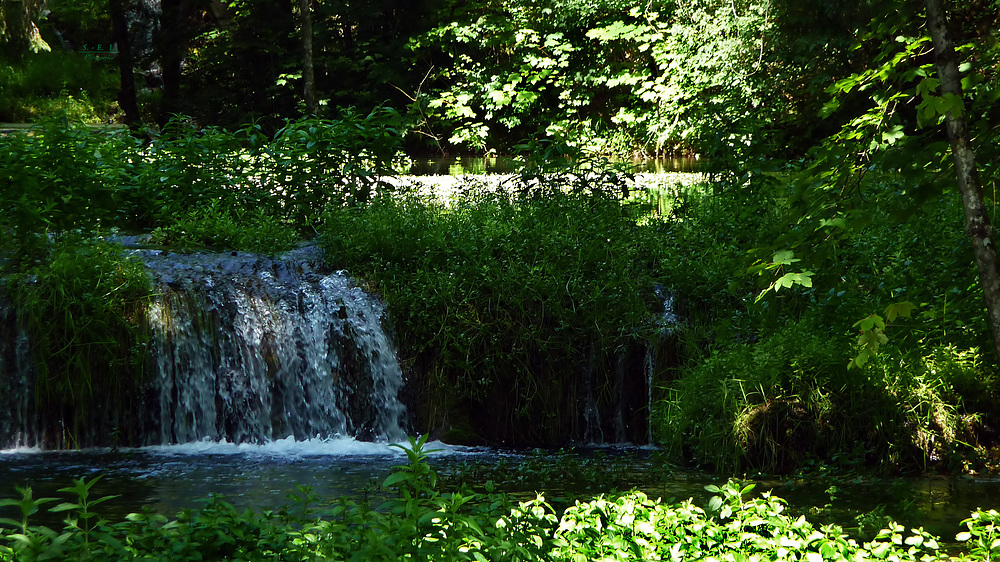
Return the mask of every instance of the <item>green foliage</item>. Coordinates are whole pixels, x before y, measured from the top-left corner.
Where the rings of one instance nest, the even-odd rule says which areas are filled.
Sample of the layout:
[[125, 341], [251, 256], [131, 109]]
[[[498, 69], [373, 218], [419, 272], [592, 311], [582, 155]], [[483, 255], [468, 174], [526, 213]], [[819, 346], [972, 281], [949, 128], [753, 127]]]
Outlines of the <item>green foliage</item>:
[[617, 198], [623, 184], [615, 174], [570, 172], [518, 178], [499, 186], [479, 185], [468, 179], [462, 196], [449, 205], [411, 193], [377, 197], [365, 207], [333, 207], [327, 213], [322, 242], [334, 266], [346, 268], [368, 280], [385, 298], [396, 319], [396, 336], [405, 357], [421, 365], [433, 424], [449, 411], [467, 411], [483, 417], [479, 428], [493, 427], [497, 437], [525, 442], [543, 442], [572, 434], [579, 413], [576, 396], [586, 372], [591, 372], [598, 397], [610, 389], [616, 351], [642, 342], [640, 328], [648, 322], [650, 306], [642, 296], [652, 291], [659, 250], [654, 226], [639, 227], [626, 216]]
[[259, 208], [248, 212], [244, 207], [225, 208], [220, 204], [214, 203], [208, 206], [199, 207], [176, 219], [173, 224], [153, 230], [149, 242], [184, 249], [193, 249], [205, 247], [225, 249], [237, 248], [247, 251], [275, 255], [294, 248], [300, 239], [298, 232], [285, 221]]
[[856, 322], [853, 327], [860, 329], [861, 333], [858, 338], [857, 346], [861, 351], [849, 362], [848, 367], [861, 367], [872, 357], [876, 355], [880, 346], [884, 345], [888, 342], [888, 338], [885, 334], [886, 326], [891, 323], [898, 317], [909, 318], [916, 305], [908, 301], [894, 303], [887, 306], [885, 311], [886, 319], [876, 314], [872, 314]]
[[614, 72], [601, 81], [608, 86], [630, 89], [631, 103], [620, 108], [613, 121], [636, 127], [658, 153], [682, 147], [711, 156], [740, 151], [764, 139], [757, 138], [764, 130], [759, 124], [773, 120], [774, 101], [765, 99], [771, 76], [766, 69], [764, 45], [774, 25], [768, 16], [766, 3], [744, 2], [730, 6], [713, 2], [696, 2], [682, 5], [661, 5], [649, 10], [645, 5], [632, 7], [626, 18], [588, 31], [586, 36], [635, 55], [617, 64]]
[[958, 534], [956, 540], [968, 543], [971, 547], [968, 553], [968, 559], [991, 561], [1000, 556], [1000, 531], [997, 527], [1000, 522], [1000, 514], [995, 510], [986, 510], [978, 509], [970, 515], [970, 517], [962, 522], [968, 530]]
[[145, 356], [144, 303], [151, 290], [146, 271], [139, 260], [126, 256], [119, 245], [66, 233], [56, 239], [46, 256], [8, 281], [18, 324], [27, 334], [34, 366], [33, 380], [36, 409], [45, 428], [39, 439], [47, 445], [65, 447], [90, 445], [77, 440], [80, 435], [110, 435], [114, 428], [126, 426], [131, 419], [139, 416], [136, 390], [142, 381]]
[[46, 244], [43, 233], [80, 229], [92, 231], [106, 224], [116, 211], [116, 196], [114, 185], [104, 181], [102, 170], [111, 154], [101, 151], [102, 139], [90, 134], [86, 127], [71, 125], [65, 115], [45, 120], [32, 134], [11, 134], [0, 137], [0, 230], [4, 235], [0, 242], [0, 252], [29, 259]]
[[[281, 208], [298, 224], [316, 224], [327, 206], [366, 204], [378, 190], [390, 189], [383, 177], [393, 175], [392, 162], [399, 149], [401, 118], [392, 108], [377, 108], [365, 116], [350, 109], [344, 109], [340, 119], [305, 119], [289, 122], [277, 132], [273, 141], [254, 154], [264, 166], [259, 170], [264, 186], [281, 197]], [[251, 129], [249, 134], [259, 134]]]
[[113, 64], [88, 60], [81, 54], [58, 50], [28, 55], [15, 65], [0, 65], [0, 122], [35, 122], [64, 110], [71, 119], [91, 123], [107, 123], [117, 110], [115, 102], [119, 81], [117, 71]]
[[541, 3], [514, 1], [495, 4], [474, 2], [453, 17], [441, 19], [436, 28], [411, 40], [410, 49], [427, 54], [431, 62], [442, 57], [434, 52], [441, 51], [450, 64], [430, 66], [429, 72], [435, 87], [414, 97], [414, 111], [425, 117], [426, 133], [437, 138], [442, 130], [451, 130], [448, 143], [481, 149], [509, 144], [510, 140], [535, 134], [584, 142], [593, 135], [594, 117], [586, 108], [599, 101], [592, 77], [601, 73], [595, 64], [600, 54], [589, 47], [583, 34], [588, 23], [617, 8], [606, 2], [590, 3], [560, 0]]
[[436, 141], [483, 150], [503, 150], [513, 140], [529, 136], [562, 140], [594, 152], [624, 156], [635, 154], [694, 153], [712, 157], [713, 166], [737, 176], [738, 166], [778, 151], [798, 152], [787, 140], [791, 132], [810, 134], [817, 98], [830, 80], [849, 71], [852, 54], [849, 50], [857, 21], [865, 21], [865, 9], [852, 3], [834, 2], [815, 9], [795, 3], [744, 1], [727, 4], [710, 1], [684, 2], [582, 2], [566, 0], [517, 1], [443, 4], [439, 24], [409, 42], [428, 74], [412, 97], [411, 111], [420, 132]]
[[858, 400], [872, 395], [862, 376], [848, 382], [843, 359], [844, 341], [831, 341], [806, 322], [791, 324], [755, 345], [741, 344], [716, 353], [695, 365], [670, 386], [655, 435], [677, 460], [689, 459], [724, 472], [757, 466], [772, 471], [787, 471], [802, 462], [808, 451], [849, 450], [865, 433], [864, 421], [849, 415], [840, 401]]
[[811, 278], [815, 273], [808, 271], [783, 273], [786, 266], [803, 260], [794, 257], [794, 252], [790, 250], [775, 252], [770, 263], [756, 265], [750, 268], [751, 272], [757, 271], [758, 275], [763, 275], [765, 271], [775, 271], [775, 275], [782, 274], [756, 297], [755, 302], [759, 302], [771, 289], [776, 293], [783, 288], [789, 288], [796, 284], [808, 288], [813, 287]]
[[292, 230], [303, 233], [316, 223], [326, 206], [365, 202], [377, 190], [386, 188], [382, 178], [392, 173], [391, 164], [399, 147], [398, 116], [390, 110], [379, 110], [364, 116], [345, 109], [341, 120], [313, 119], [289, 122], [273, 140], [267, 138], [259, 125], [252, 124], [235, 133], [209, 128], [197, 130], [181, 119], [173, 120], [152, 143], [146, 144], [123, 133], [101, 134], [71, 123], [65, 117], [47, 120], [29, 133], [0, 136], [0, 231], [6, 232], [0, 250], [23, 260], [44, 247], [44, 233], [78, 229], [93, 231], [115, 227], [130, 230], [163, 227], [163, 239], [189, 244], [229, 245], [231, 249], [275, 249], [293, 244]]
[[665, 400], [660, 406], [656, 436], [677, 462], [687, 460], [722, 471], [759, 470], [782, 473], [803, 465], [812, 454], [828, 459], [849, 458], [852, 451], [864, 451], [865, 462], [887, 472], [913, 466], [925, 469], [930, 462], [953, 462], [958, 451], [971, 455], [980, 413], [993, 411], [985, 402], [994, 394], [992, 378], [983, 374], [976, 351], [927, 346], [920, 352], [885, 349], [863, 368], [848, 369], [843, 360], [850, 343], [847, 337], [829, 339], [815, 326], [801, 321], [753, 345], [741, 344], [715, 354], [692, 367], [668, 387]]
[[[677, 331], [684, 365], [663, 382], [653, 419], [654, 435], [670, 452], [674, 462], [691, 462], [721, 470], [792, 471], [813, 456], [829, 461], [851, 457], [857, 443], [866, 443], [860, 460], [884, 470], [921, 469], [934, 462], [949, 465], [990, 441], [983, 427], [997, 414], [988, 403], [995, 377], [977, 353], [990, 340], [970, 250], [962, 229], [961, 203], [951, 196], [930, 197], [920, 206], [905, 197], [910, 191], [884, 179], [881, 184], [869, 183], [867, 207], [845, 219], [812, 217], [807, 221], [786, 214], [795, 201], [779, 198], [781, 191], [744, 198], [725, 193], [712, 196], [690, 194], [664, 226], [670, 244], [662, 268], [686, 320]], [[797, 283], [772, 291], [787, 272], [810, 271], [811, 286]], [[847, 362], [858, 354], [859, 327], [868, 362], [848, 371]], [[891, 316], [890, 339], [881, 340], [886, 322]], [[881, 320], [868, 316], [872, 310], [879, 310]]]

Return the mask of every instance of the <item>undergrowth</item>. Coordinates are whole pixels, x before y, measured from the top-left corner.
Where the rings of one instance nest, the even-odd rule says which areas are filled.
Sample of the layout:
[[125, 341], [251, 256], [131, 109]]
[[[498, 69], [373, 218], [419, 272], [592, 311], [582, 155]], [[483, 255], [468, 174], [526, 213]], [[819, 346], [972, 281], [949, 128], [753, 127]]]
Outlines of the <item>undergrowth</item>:
[[0, 122], [33, 122], [51, 115], [65, 112], [73, 119], [88, 123], [108, 123], [117, 111], [116, 97], [119, 87], [119, 73], [113, 62], [88, 60], [84, 55], [60, 50], [54, 50], [29, 54], [16, 64], [0, 66]]
[[[850, 236], [827, 226], [814, 233], [794, 233], [800, 226], [789, 222], [779, 190], [745, 198], [742, 213], [730, 200], [694, 199], [673, 222], [674, 243], [689, 252], [677, 252], [687, 272], [669, 276], [687, 320], [677, 335], [685, 358], [682, 367], [662, 383], [659, 405], [654, 415], [654, 434], [676, 460], [726, 472], [748, 470], [791, 472], [811, 458], [850, 460], [881, 471], [982, 468], [978, 461], [996, 441], [989, 428], [995, 423], [995, 371], [977, 350], [989, 347], [985, 316], [957, 199], [946, 194], [920, 204], [901, 202], [893, 182], [870, 185], [872, 210]], [[874, 359], [861, 366], [848, 364], [858, 351], [858, 321], [879, 313], [898, 302], [913, 307], [912, 317], [896, 319], [885, 328], [885, 341], [871, 348]], [[804, 257], [788, 262], [772, 275], [809, 270], [810, 282], [777, 291], [764, 288], [771, 274], [755, 275], [763, 261], [797, 241], [793, 255]]]

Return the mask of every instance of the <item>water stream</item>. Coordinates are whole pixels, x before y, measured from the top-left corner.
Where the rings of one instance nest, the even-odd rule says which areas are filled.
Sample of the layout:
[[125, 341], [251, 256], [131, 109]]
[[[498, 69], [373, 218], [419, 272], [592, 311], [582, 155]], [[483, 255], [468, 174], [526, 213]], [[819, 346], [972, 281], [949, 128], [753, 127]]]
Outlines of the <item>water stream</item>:
[[[96, 496], [119, 495], [101, 506], [98, 513], [114, 521], [145, 507], [171, 517], [183, 508], [199, 508], [210, 494], [220, 494], [239, 509], [250, 508], [258, 512], [291, 504], [287, 496], [299, 485], [308, 485], [321, 497], [319, 507], [340, 497], [379, 500], [379, 484], [395, 465], [406, 463], [402, 452], [383, 443], [361, 442], [350, 438], [297, 441], [289, 438], [262, 445], [203, 442], [132, 449], [70, 451], [0, 450], [0, 498], [15, 498], [14, 485], [32, 485], [35, 497], [66, 497], [57, 490], [70, 484], [73, 478], [102, 476], [91, 492]], [[723, 484], [725, 477], [697, 471], [664, 468], [652, 448], [584, 448], [572, 452], [504, 451], [432, 443], [431, 463], [440, 474], [495, 474], [504, 490], [528, 499], [541, 491], [556, 508], [574, 499], [635, 487], [667, 502], [693, 498], [697, 505], [706, 506], [712, 494], [703, 489], [706, 484]], [[991, 508], [1000, 500], [1000, 480], [993, 478], [947, 478], [845, 479], [818, 475], [814, 478], [759, 479], [754, 494], [769, 490], [788, 501], [791, 513], [804, 515], [815, 523], [837, 523], [855, 533], [864, 518], [881, 525], [887, 515], [911, 527], [921, 526], [940, 537], [953, 551], [960, 521], [977, 507]], [[61, 526], [61, 515], [38, 514], [36, 524]], [[588, 484], [570, 475], [579, 472], [597, 474]], [[0, 517], [15, 514], [0, 509]]]

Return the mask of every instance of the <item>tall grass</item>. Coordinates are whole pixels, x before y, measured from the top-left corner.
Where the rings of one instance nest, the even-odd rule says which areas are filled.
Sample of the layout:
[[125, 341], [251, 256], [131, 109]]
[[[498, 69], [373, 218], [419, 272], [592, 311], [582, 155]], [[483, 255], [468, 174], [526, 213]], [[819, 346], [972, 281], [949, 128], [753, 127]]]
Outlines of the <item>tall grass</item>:
[[329, 208], [321, 240], [332, 263], [366, 279], [388, 302], [404, 354], [417, 370], [428, 407], [424, 423], [475, 429], [492, 442], [553, 443], [573, 436], [583, 438], [581, 394], [589, 383], [600, 407], [613, 410], [616, 363], [631, 349], [644, 345], [653, 311], [662, 306], [652, 295], [660, 257], [654, 226], [638, 226], [622, 208], [617, 194], [621, 186], [615, 177], [549, 175], [539, 182], [515, 180], [502, 186], [468, 184], [463, 195], [449, 206], [415, 194], [378, 197], [366, 206]]
[[28, 335], [34, 369], [30, 374], [34, 399], [24, 414], [26, 418], [39, 420], [39, 434], [24, 436], [34, 444], [55, 448], [80, 447], [106, 443], [109, 435], [118, 434], [122, 442], [136, 442], [135, 435], [130, 435], [142, 417], [139, 390], [144, 383], [146, 356], [145, 301], [151, 294], [150, 283], [143, 264], [137, 259], [126, 256], [118, 245], [65, 233], [56, 239], [47, 257], [14, 277], [12, 299], [19, 328]]

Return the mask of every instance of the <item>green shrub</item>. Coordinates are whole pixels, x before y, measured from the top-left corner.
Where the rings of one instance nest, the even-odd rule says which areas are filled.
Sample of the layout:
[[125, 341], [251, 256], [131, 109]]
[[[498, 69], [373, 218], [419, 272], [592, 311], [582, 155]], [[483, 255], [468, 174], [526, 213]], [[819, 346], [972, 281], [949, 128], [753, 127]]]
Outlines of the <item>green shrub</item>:
[[33, 407], [24, 417], [36, 420], [41, 428], [35, 439], [46, 447], [78, 447], [95, 444], [78, 440], [83, 435], [112, 446], [112, 434], [132, 443], [134, 422], [141, 417], [138, 390], [143, 382], [145, 354], [145, 301], [151, 293], [150, 282], [144, 266], [139, 260], [125, 255], [121, 247], [104, 241], [66, 234], [56, 238], [46, 257], [9, 281], [18, 325], [27, 336], [33, 361]]
[[667, 386], [666, 394], [654, 415], [655, 435], [677, 462], [692, 462], [721, 471], [758, 470], [787, 473], [811, 458], [850, 459], [862, 450], [866, 464], [888, 471], [917, 467], [924, 469], [932, 462], [948, 461], [956, 450], [971, 455], [980, 411], [992, 411], [993, 381], [982, 373], [977, 351], [934, 346], [922, 354], [893, 347], [883, 350], [876, 360], [864, 368], [847, 368], [850, 343], [846, 337], [822, 336], [822, 327], [801, 320], [755, 344], [739, 344], [717, 352], [685, 369], [677, 380]]
[[5, 233], [0, 242], [0, 251], [25, 257], [45, 244], [44, 233], [81, 229], [92, 231], [108, 224], [116, 212], [117, 195], [115, 185], [105, 182], [102, 172], [107, 160], [118, 155], [108, 149], [105, 137], [90, 134], [86, 127], [74, 125], [63, 115], [43, 120], [40, 126], [29, 134], [13, 134], [0, 136], [0, 232]]
[[[669, 387], [666, 399], [660, 403], [655, 436], [680, 461], [693, 461], [725, 472], [750, 468], [778, 471], [792, 470], [810, 454], [819, 451], [841, 452], [855, 447], [854, 438], [865, 435], [865, 424], [842, 410], [842, 401], [863, 399], [870, 388], [863, 375], [847, 371], [844, 355], [848, 345], [844, 338], [831, 338], [818, 333], [817, 327], [800, 321], [755, 344], [739, 344], [718, 352], [691, 366]], [[851, 418], [851, 429], [841, 426]]]
[[398, 135], [393, 127], [396, 117], [390, 110], [380, 110], [363, 117], [345, 109], [341, 120], [306, 119], [288, 123], [273, 141], [264, 136], [259, 126], [250, 125], [235, 133], [212, 128], [198, 129], [182, 118], [171, 121], [151, 144], [124, 133], [94, 133], [63, 115], [47, 119], [27, 133], [0, 136], [0, 230], [5, 234], [0, 241], [0, 253], [23, 254], [42, 244], [43, 233], [80, 229], [91, 231], [112, 228], [143, 231], [192, 222], [192, 210], [210, 205], [229, 210], [229, 220], [213, 210], [219, 228], [230, 228], [234, 222], [256, 213], [259, 225], [239, 243], [270, 237], [288, 238], [282, 223], [301, 233], [312, 230], [326, 206], [362, 202], [387, 185], [381, 178], [391, 173], [391, 162], [398, 149]]

